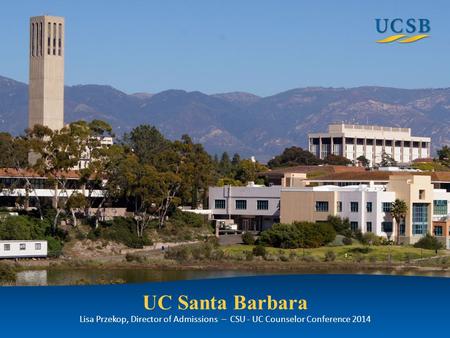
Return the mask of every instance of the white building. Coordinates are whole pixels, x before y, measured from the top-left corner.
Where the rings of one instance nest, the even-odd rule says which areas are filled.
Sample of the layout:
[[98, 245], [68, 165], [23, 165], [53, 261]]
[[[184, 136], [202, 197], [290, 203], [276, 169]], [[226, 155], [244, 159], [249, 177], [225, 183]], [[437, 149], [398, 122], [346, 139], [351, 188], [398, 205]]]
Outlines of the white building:
[[279, 206], [281, 186], [272, 186], [268, 187], [251, 184], [244, 187], [227, 186], [219, 187], [209, 187], [209, 205], [213, 215], [214, 219], [233, 219], [241, 231], [261, 231], [270, 227], [274, 223], [279, 222]]
[[363, 125], [343, 124], [329, 124], [328, 132], [322, 133], [308, 133], [309, 151], [321, 159], [325, 159], [330, 154], [343, 156], [352, 161], [356, 161], [358, 157], [363, 156], [369, 160], [371, 166], [381, 163], [383, 152], [389, 155], [398, 163], [407, 164], [418, 158], [426, 158], [431, 156], [431, 139], [428, 137], [421, 137], [411, 136], [411, 129], [368, 125]]
[[47, 257], [48, 248], [47, 247], [47, 240], [0, 240], [0, 258], [32, 258]]

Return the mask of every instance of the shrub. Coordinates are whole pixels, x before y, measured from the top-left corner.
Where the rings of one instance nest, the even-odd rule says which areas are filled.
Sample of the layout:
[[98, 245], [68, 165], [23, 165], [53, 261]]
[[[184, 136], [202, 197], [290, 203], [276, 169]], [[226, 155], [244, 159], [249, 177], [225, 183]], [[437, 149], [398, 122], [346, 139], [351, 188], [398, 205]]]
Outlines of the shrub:
[[184, 212], [178, 209], [176, 209], [170, 218], [170, 221], [174, 226], [179, 227], [185, 227], [183, 226], [199, 228], [203, 226], [205, 224], [204, 217], [204, 216], [196, 214], [189, 212]]
[[363, 235], [361, 240], [362, 244], [367, 245], [375, 245], [375, 246], [383, 244], [382, 243], [382, 239], [378, 236], [373, 233], [369, 232], [368, 232]]
[[348, 252], [352, 253], [361, 254], [366, 254], [373, 250], [372, 249], [368, 247], [356, 247], [348, 250]]
[[189, 247], [190, 246], [176, 246], [178, 247], [173, 247], [166, 251], [165, 254], [165, 258], [168, 259], [173, 259], [180, 262], [186, 261], [190, 260], [191, 256], [191, 251]]
[[[136, 225], [135, 221], [131, 218], [120, 217], [116, 217], [110, 224], [104, 225], [100, 228], [94, 231], [94, 237], [97, 237], [95, 233], [97, 231], [99, 235], [97, 236], [102, 238], [122, 243], [131, 248], [141, 248], [145, 245], [150, 245], [152, 244], [151, 240], [146, 237], [141, 237], [137, 236], [136, 229]], [[93, 236], [89, 235], [88, 238]]]
[[258, 245], [253, 248], [252, 252], [254, 256], [258, 256], [265, 257], [267, 255], [267, 251], [265, 247], [262, 245]]
[[348, 218], [341, 219], [339, 216], [335, 216], [329, 215], [327, 219], [327, 223], [329, 223], [334, 229], [338, 234], [347, 234], [350, 230], [350, 223]]
[[351, 245], [353, 242], [352, 238], [350, 237], [344, 237], [342, 241], [344, 245]]
[[325, 253], [325, 260], [326, 262], [330, 262], [335, 261], [336, 257], [336, 255], [334, 251], [330, 250]]
[[253, 234], [249, 232], [246, 232], [242, 234], [242, 242], [247, 245], [254, 245], [255, 243], [255, 239]]
[[427, 236], [422, 237], [419, 241], [414, 244], [414, 247], [419, 248], [433, 250], [438, 250], [443, 248], [443, 246], [441, 242], [435, 237], [429, 234], [425, 235]]
[[246, 251], [245, 253], [245, 257], [246, 261], [252, 261], [254, 257], [254, 255], [252, 251]]
[[336, 232], [330, 224], [320, 222], [316, 223], [306, 222], [295, 222], [291, 224], [275, 224], [269, 229], [262, 232], [259, 241], [261, 244], [280, 248], [297, 248], [301, 247], [310, 248], [319, 247], [331, 242], [336, 236]]
[[0, 282], [15, 282], [16, 278], [16, 273], [13, 267], [9, 265], [0, 263]]
[[125, 257], [126, 261], [129, 262], [133, 262], [144, 263], [146, 260], [147, 259], [143, 256], [138, 254], [128, 253], [127, 253]]

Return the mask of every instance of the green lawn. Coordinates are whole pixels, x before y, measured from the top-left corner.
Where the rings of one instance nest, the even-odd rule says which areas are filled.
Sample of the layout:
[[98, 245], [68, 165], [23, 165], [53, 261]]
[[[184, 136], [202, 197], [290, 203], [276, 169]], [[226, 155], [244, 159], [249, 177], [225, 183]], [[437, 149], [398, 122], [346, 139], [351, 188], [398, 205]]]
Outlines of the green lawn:
[[[307, 256], [311, 256], [318, 260], [324, 261], [326, 252], [333, 251], [336, 256], [336, 261], [342, 262], [354, 260], [362, 256], [364, 260], [380, 262], [387, 261], [390, 253], [393, 261], [405, 261], [420, 258], [425, 258], [435, 256], [435, 252], [432, 250], [421, 249], [410, 246], [365, 246], [358, 244], [343, 246], [324, 247], [309, 249], [281, 249], [270, 247], [266, 248], [269, 255], [290, 257], [294, 254], [299, 257]], [[248, 245], [231, 245], [221, 247], [227, 256], [237, 258], [252, 250], [254, 246]], [[445, 250], [441, 250], [438, 254], [445, 255]], [[365, 254], [364, 250], [369, 250]], [[364, 252], [359, 252], [360, 249]]]

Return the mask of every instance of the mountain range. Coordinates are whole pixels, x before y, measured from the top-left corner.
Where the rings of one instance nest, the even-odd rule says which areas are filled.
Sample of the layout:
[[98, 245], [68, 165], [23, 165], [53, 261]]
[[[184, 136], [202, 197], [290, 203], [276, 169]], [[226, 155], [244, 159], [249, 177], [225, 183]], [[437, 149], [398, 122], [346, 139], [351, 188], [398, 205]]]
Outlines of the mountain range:
[[[110, 123], [118, 137], [141, 123], [155, 125], [167, 137], [173, 139], [187, 133], [197, 142], [202, 143], [211, 154], [221, 154], [224, 150], [231, 154], [237, 152], [244, 156], [254, 155], [258, 160], [265, 161], [278, 154], [286, 147], [294, 145], [305, 147], [307, 143], [307, 133], [325, 131], [330, 122], [340, 122], [401, 127], [410, 127], [415, 136], [431, 136], [434, 150], [450, 143], [450, 88], [434, 89], [403, 89], [383, 87], [330, 88], [318, 87], [298, 88], [265, 97], [243, 92], [236, 92], [208, 95], [198, 91], [168, 90], [154, 94], [144, 93], [128, 94], [106, 85], [78, 85], [65, 87], [65, 121], [101, 119]], [[16, 135], [22, 133], [27, 126], [28, 89], [26, 84], [0, 76], [0, 130]]]

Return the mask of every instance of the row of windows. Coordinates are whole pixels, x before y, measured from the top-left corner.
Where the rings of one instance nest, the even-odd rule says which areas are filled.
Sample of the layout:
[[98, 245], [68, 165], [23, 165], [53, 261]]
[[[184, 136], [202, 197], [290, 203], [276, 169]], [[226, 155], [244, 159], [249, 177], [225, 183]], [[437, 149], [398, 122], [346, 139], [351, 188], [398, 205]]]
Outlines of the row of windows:
[[[393, 226], [392, 222], [382, 222], [381, 224], [383, 233], [384, 232], [392, 232]], [[353, 232], [356, 232], [359, 228], [359, 223], [356, 221], [351, 221], [350, 223], [350, 227]], [[371, 221], [367, 221], [369, 222], [366, 222], [366, 231], [369, 232], [373, 232], [373, 226]]]
[[[382, 205], [382, 211], [385, 212], [390, 212], [392, 207], [392, 203], [390, 202], [383, 202]], [[359, 203], [357, 202], [350, 202], [350, 211], [353, 212], [358, 212], [359, 210]], [[373, 210], [373, 203], [371, 202], [367, 202], [366, 205], [366, 211], [370, 214]], [[337, 212], [342, 212], [343, 210], [342, 203], [341, 201], [337, 201]], [[317, 207], [317, 203], [316, 201], [316, 205]], [[316, 210], [317, 212], [317, 208], [316, 206]]]
[[[393, 146], [398, 147], [402, 147], [402, 141], [403, 143], [403, 147], [426, 148], [428, 147], [428, 142], [410, 141], [388, 140], [384, 140], [385, 147], [391, 147]], [[366, 141], [366, 145], [369, 146], [375, 145], [379, 146], [383, 146], [383, 139], [368, 139], [345, 137], [345, 145], [354, 145], [355, 143], [358, 145], [364, 145], [364, 140]], [[331, 144], [331, 137], [322, 137], [321, 139], [315, 138], [310, 139], [311, 144], [315, 145], [319, 145], [322, 140], [322, 146]], [[342, 144], [342, 138], [333, 138], [333, 144]]]
[[[47, 55], [62, 55], [62, 24], [48, 23], [47, 34]], [[44, 34], [43, 28], [43, 23], [42, 22], [38, 23], [31, 23], [31, 30], [30, 34], [31, 38], [31, 56], [43, 56]]]
[[[11, 249], [11, 244], [4, 244], [4, 251], [10, 251]], [[26, 243], [20, 243], [19, 245], [19, 249], [22, 250], [26, 250]], [[41, 243], [35, 243], [35, 250], [41, 250]]]
[[[257, 200], [256, 203], [257, 210], [268, 210], [269, 208], [269, 201], [267, 200]], [[246, 210], [247, 208], [247, 200], [236, 200], [235, 203], [235, 208], [239, 210]], [[226, 207], [226, 201], [223, 199], [216, 199], [215, 202], [215, 209], [225, 209]]]

